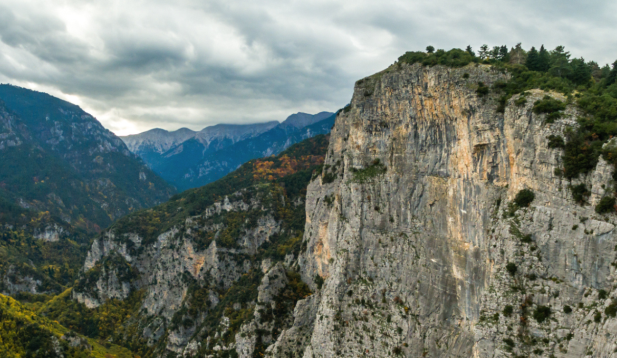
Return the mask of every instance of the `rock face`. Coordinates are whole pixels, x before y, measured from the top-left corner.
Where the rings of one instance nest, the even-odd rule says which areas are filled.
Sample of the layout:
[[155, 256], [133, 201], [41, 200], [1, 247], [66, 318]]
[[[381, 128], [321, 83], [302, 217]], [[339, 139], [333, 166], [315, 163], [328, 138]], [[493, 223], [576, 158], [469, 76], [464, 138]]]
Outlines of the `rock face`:
[[[614, 356], [617, 345], [616, 253], [615, 215], [598, 215], [593, 208], [603, 196], [610, 195], [612, 167], [601, 159], [593, 172], [570, 183], [561, 177], [562, 149], [548, 147], [548, 135], [563, 135], [568, 126], [576, 126], [577, 110], [569, 104], [562, 119], [549, 123], [532, 111], [533, 103], [547, 95], [565, 101], [561, 95], [534, 90], [526, 94], [526, 102], [514, 95], [499, 112], [494, 91], [483, 97], [477, 95], [478, 82], [488, 86], [508, 79], [508, 75], [489, 66], [473, 65], [457, 69], [400, 64], [356, 83], [352, 104], [337, 115], [322, 173], [309, 183], [306, 198], [306, 219], [301, 251], [276, 261], [258, 255], [250, 262], [225, 263], [215, 242], [200, 252], [186, 239], [193, 225], [217, 231], [216, 223], [200, 221], [223, 210], [243, 210], [256, 204], [230, 196], [176, 229], [159, 237], [140, 257], [155, 258], [142, 272], [152, 272], [145, 306], [151, 323], [142, 335], [154, 342], [164, 335], [159, 327], [167, 322], [194, 319], [168, 331], [165, 351], [156, 351], [159, 356], [172, 352], [184, 357], [223, 356], [234, 350], [240, 356], [304, 357], [408, 356], [413, 357], [551, 357]], [[206, 277], [200, 267], [213, 267], [211, 284], [221, 287], [255, 287], [250, 295], [254, 302], [233, 303], [210, 294], [208, 315], [219, 311], [215, 329], [194, 323], [203, 316], [186, 314], [186, 286], [177, 279], [184, 270], [195, 278]], [[273, 240], [274, 234], [285, 221], [272, 221], [265, 215], [257, 224], [259, 230], [244, 230], [236, 239], [246, 254], [259, 247], [263, 236]], [[281, 309], [282, 296], [294, 283], [293, 273], [282, 268], [297, 269], [314, 294], [293, 302], [293, 309]], [[569, 186], [584, 183], [592, 194], [583, 206], [574, 200]], [[536, 196], [527, 208], [514, 205], [514, 197], [525, 188]], [[92, 261], [104, 256], [105, 243], [91, 250]], [[125, 257], [121, 245], [115, 244], [117, 256], [136, 263], [135, 256]], [[249, 282], [245, 273], [260, 273]], [[248, 292], [228, 290], [238, 297]]]
[[[604, 312], [615, 295], [615, 217], [598, 215], [593, 206], [606, 194], [612, 170], [601, 160], [593, 174], [581, 179], [592, 191], [588, 206], [575, 203], [566, 181], [554, 173], [561, 165], [562, 150], [548, 148], [547, 135], [562, 135], [567, 126], [576, 126], [577, 112], [569, 106], [565, 118], [549, 125], [531, 110], [534, 102], [546, 95], [541, 91], [531, 91], [524, 106], [515, 106], [516, 96], [508, 102], [504, 113], [498, 113], [494, 98], [479, 98], [475, 91], [478, 81], [490, 86], [508, 76], [483, 65], [454, 69], [400, 65], [356, 83], [350, 110], [339, 115], [332, 131], [324, 176], [309, 185], [307, 197], [306, 250], [298, 260], [305, 282], [325, 281], [319, 294], [297, 304], [294, 327], [282, 334], [276, 343], [267, 350], [275, 356], [317, 357], [352, 356], [506, 357], [513, 354], [565, 357], [612, 356], [617, 346], [614, 328], [617, 320]], [[517, 209], [510, 204], [521, 189], [531, 189], [536, 195], [530, 207]], [[308, 336], [310, 341], [299, 350], [295, 342]]]

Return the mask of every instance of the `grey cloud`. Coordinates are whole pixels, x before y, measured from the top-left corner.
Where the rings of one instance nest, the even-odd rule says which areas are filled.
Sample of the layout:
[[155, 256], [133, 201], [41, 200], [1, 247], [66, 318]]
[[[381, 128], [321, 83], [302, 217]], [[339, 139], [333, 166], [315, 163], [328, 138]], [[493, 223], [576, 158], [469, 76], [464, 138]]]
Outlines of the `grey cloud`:
[[438, 48], [464, 47], [470, 43], [476, 50], [481, 44], [514, 46], [519, 41], [527, 48], [544, 44], [551, 49], [562, 43], [573, 55], [604, 64], [617, 58], [615, 32], [615, 3], [601, 0], [561, 2], [555, 0], [485, 1], [424, 0], [344, 1], [312, 2], [195, 0], [126, 2], [104, 1], [67, 1], [60, 7], [31, 0], [0, 0], [0, 81], [36, 87], [75, 101], [91, 111], [109, 128], [122, 134], [158, 127], [173, 129], [186, 126], [196, 130], [218, 122], [240, 123], [283, 119], [292, 112], [335, 110], [349, 101], [354, 81], [383, 69], [408, 50], [420, 50], [430, 44]]

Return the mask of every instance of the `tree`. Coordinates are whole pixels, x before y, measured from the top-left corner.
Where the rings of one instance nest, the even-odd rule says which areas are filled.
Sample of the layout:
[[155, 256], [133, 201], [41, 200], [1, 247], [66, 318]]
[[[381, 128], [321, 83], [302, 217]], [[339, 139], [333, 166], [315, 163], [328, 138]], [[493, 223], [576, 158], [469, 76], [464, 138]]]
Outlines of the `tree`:
[[429, 46], [426, 47], [426, 49], [427, 53], [431, 54], [434, 53], [435, 49], [434, 47], [429, 45]]
[[466, 48], [466, 52], [467, 52], [474, 57], [475, 57], [475, 53], [470, 45], [469, 44]]
[[550, 66], [550, 56], [548, 52], [544, 47], [543, 45], [542, 45], [539, 52], [538, 61], [538, 71], [546, 72], [549, 70]]
[[570, 74], [571, 70], [569, 61], [570, 53], [565, 51], [565, 47], [560, 45], [553, 50], [550, 55], [550, 67], [549, 72], [553, 75], [559, 77], [566, 77]]
[[499, 46], [494, 46], [490, 53], [490, 58], [495, 60], [499, 60], [500, 48]]
[[479, 51], [478, 52], [478, 56], [479, 56], [481, 60], [487, 59], [489, 55], [489, 52], [488, 45], [485, 44], [481, 46]]
[[578, 85], [582, 85], [586, 84], [590, 81], [591, 77], [591, 67], [587, 64], [586, 64], [584, 58], [574, 59], [570, 62], [571, 72], [569, 79], [574, 83]]
[[499, 52], [499, 58], [501, 61], [508, 62], [509, 60], [509, 56], [508, 47], [505, 45], [504, 45], [500, 47]]
[[539, 58], [539, 54], [535, 47], [532, 47], [528, 54], [527, 59], [525, 64], [528, 69], [532, 71], [539, 71], [540, 69]]
[[610, 72], [607, 77], [607, 83], [606, 81], [607, 86], [609, 86], [617, 82], [617, 61], [615, 61], [612, 66], [612, 70]]

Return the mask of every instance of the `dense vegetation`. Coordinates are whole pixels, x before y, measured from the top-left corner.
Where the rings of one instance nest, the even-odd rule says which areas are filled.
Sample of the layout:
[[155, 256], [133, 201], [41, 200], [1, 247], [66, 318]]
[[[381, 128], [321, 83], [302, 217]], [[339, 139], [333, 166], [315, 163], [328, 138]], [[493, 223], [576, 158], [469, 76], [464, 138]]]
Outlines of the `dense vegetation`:
[[104, 346], [91, 339], [84, 339], [58, 323], [43, 317], [11, 298], [0, 294], [0, 356], [10, 358], [17, 358], [21, 357], [30, 358], [64, 357], [69, 358], [126, 358], [133, 357], [132, 353], [126, 349], [108, 343]]
[[[575, 105], [581, 115], [577, 118], [578, 126], [568, 129], [565, 134], [565, 141], [560, 137], [549, 138], [549, 146], [553, 148], [564, 148], [563, 167], [559, 174], [570, 180], [586, 174], [595, 168], [600, 155], [611, 164], [617, 165], [617, 145], [602, 146], [617, 133], [617, 60], [611, 65], [601, 67], [598, 63], [580, 58], [572, 58], [562, 45], [550, 51], [541, 46], [539, 50], [533, 47], [527, 51], [518, 44], [509, 50], [507, 46], [496, 46], [491, 49], [485, 44], [476, 54], [469, 45], [466, 50], [454, 49], [449, 51], [409, 52], [400, 57], [398, 63], [420, 63], [425, 66], [441, 65], [455, 67], [462, 67], [473, 63], [491, 65], [494, 69], [510, 73], [510, 79], [506, 82], [498, 82], [491, 89], [498, 98], [498, 111], [504, 111], [507, 102], [513, 95], [519, 95], [515, 102], [516, 105], [524, 105], [529, 90], [536, 89], [561, 93], [567, 98], [565, 103], [550, 96], [545, 97], [534, 104], [533, 111], [537, 114], [544, 115], [547, 124], [561, 117], [567, 105]], [[608, 205], [610, 200], [606, 199], [598, 212], [612, 212]], [[617, 171], [613, 175], [617, 181]]]

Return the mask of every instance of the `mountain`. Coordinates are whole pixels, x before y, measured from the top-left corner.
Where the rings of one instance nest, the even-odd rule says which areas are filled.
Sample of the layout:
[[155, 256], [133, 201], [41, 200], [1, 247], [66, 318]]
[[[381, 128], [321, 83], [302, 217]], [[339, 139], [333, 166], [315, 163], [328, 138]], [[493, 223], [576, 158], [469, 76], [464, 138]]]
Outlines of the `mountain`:
[[140, 301], [110, 337], [145, 357], [412, 357], [609, 357], [614, 354], [617, 331], [616, 253], [617, 242], [616, 169], [617, 84], [609, 75], [580, 84], [555, 72], [536, 71], [502, 60], [481, 60], [460, 49], [430, 53], [407, 53], [386, 70], [356, 82], [351, 103], [338, 113], [326, 148], [313, 144], [324, 137], [308, 139], [278, 155], [251, 161], [214, 183], [181, 193], [163, 205], [128, 215], [96, 238], [71, 296], [81, 304], [64, 297], [69, 313], [57, 316], [51, 308], [44, 313], [63, 322], [71, 321], [70, 312], [86, 312], [98, 317], [119, 303]]
[[291, 116], [281, 124], [255, 137], [241, 141], [222, 149], [208, 154], [192, 165], [183, 167], [178, 171], [169, 170], [170, 175], [168, 180], [173, 183], [181, 191], [189, 188], [198, 187], [214, 181], [233, 171], [248, 160], [277, 154], [293, 144], [316, 135], [329, 133], [335, 119], [335, 114], [324, 112], [311, 117], [312, 123], [303, 127], [299, 127], [303, 122], [295, 120], [304, 116], [297, 117]]
[[[277, 309], [282, 319], [272, 317], [264, 328], [280, 330], [291, 325], [291, 313], [297, 301], [310, 294], [308, 286], [301, 281], [296, 269], [282, 266], [283, 261], [293, 262], [302, 248], [301, 238], [305, 220], [304, 201], [308, 182], [320, 172], [328, 141], [327, 136], [319, 135], [294, 145], [277, 156], [252, 160], [224, 178], [200, 188], [188, 190], [175, 196], [167, 203], [129, 215], [121, 219], [95, 239], [84, 265], [83, 272], [71, 295], [78, 303], [66, 296], [40, 311], [64, 324], [79, 328], [78, 332], [136, 348], [135, 353], [145, 356], [166, 354], [167, 350], [181, 353], [194, 335], [221, 329], [219, 325], [231, 318], [229, 332], [216, 340], [223, 344], [239, 334], [240, 324], [261, 312], [253, 306], [257, 301], [272, 316], [267, 302], [278, 302]], [[88, 325], [80, 325], [76, 317], [91, 317], [96, 321], [106, 312], [129, 301], [136, 302], [133, 312], [127, 311], [129, 318], [108, 332], [88, 331]], [[193, 347], [210, 355], [212, 346]], [[268, 276], [273, 287], [261, 287]]]
[[[141, 157], [153, 170], [170, 183], [176, 186], [180, 191], [201, 186], [217, 180], [237, 168], [248, 160], [278, 153], [293, 144], [314, 135], [327, 133], [333, 122], [332, 113], [322, 112], [315, 115], [300, 113], [289, 116], [283, 123], [273, 122], [243, 125], [220, 124], [205, 128], [197, 133], [184, 128], [173, 132], [156, 129], [132, 136], [122, 137], [131, 151]], [[317, 124], [330, 118], [330, 126]]]
[[131, 212], [163, 202], [175, 193], [174, 189], [143, 164], [139, 158], [132, 154], [121, 140], [102, 126], [98, 121], [77, 106], [45, 94], [9, 85], [0, 85], [0, 292], [13, 294], [24, 290], [34, 292], [44, 291], [57, 292], [72, 282], [77, 270], [76, 266], [83, 258], [91, 234], [99, 232], [117, 219]]

